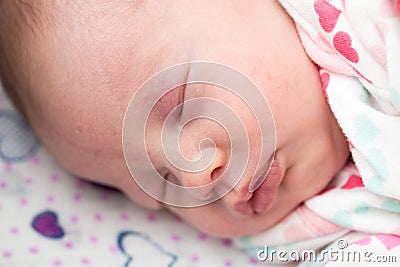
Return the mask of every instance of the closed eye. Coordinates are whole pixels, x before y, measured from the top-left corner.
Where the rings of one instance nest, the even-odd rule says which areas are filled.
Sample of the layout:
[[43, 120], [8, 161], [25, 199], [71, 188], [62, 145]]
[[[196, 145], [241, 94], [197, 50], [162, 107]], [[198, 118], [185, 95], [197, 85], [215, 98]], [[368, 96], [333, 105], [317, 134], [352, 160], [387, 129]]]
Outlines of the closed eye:
[[182, 86], [181, 87], [179, 90], [179, 96], [178, 105], [182, 104], [181, 105], [179, 116], [183, 115], [182, 114], [185, 100], [186, 86], [186, 84]]

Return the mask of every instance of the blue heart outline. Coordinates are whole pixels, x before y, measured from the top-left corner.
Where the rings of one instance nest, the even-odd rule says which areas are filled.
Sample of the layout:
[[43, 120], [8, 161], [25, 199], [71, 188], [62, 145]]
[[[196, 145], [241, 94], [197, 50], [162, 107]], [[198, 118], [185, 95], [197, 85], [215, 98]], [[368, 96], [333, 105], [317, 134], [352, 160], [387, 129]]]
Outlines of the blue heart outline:
[[[0, 148], [0, 159], [6, 162], [10, 162], [23, 161], [29, 158], [35, 154], [40, 147], [40, 143], [32, 131], [29, 125], [25, 121], [19, 114], [15, 112], [10, 110], [0, 109], [0, 119], [6, 120], [7, 124], [13, 123], [12, 127], [7, 134], [13, 133], [12, 134], [16, 135], [22, 131], [25, 131], [31, 133], [33, 137], [32, 142], [28, 146], [30, 147], [27, 152], [20, 155], [14, 157], [10, 157], [4, 154]], [[5, 139], [8, 137], [5, 132], [7, 129], [0, 127], [0, 145], [2, 145]], [[4, 126], [4, 121], [1, 126]]]
[[125, 249], [123, 243], [124, 239], [128, 237], [129, 236], [135, 236], [141, 238], [145, 241], [149, 243], [159, 251], [163, 254], [169, 256], [173, 260], [169, 263], [167, 267], [173, 267], [178, 259], [177, 255], [165, 250], [161, 245], [154, 241], [151, 237], [146, 234], [136, 231], [125, 231], [119, 233], [117, 239], [117, 243], [119, 248], [121, 252], [127, 259], [127, 260], [124, 265], [124, 267], [129, 267], [129, 264], [134, 260], [133, 257], [128, 254]]

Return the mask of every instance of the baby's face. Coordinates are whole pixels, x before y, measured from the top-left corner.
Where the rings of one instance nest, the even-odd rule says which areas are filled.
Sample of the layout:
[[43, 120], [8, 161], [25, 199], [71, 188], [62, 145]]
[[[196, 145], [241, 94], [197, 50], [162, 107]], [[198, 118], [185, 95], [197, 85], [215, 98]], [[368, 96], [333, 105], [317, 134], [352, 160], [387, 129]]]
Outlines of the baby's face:
[[[269, 178], [253, 195], [247, 192], [257, 164], [261, 136], [255, 119], [239, 99], [221, 88], [204, 84], [189, 85], [184, 98], [209, 97], [225, 103], [235, 109], [246, 126], [251, 149], [249, 162], [244, 177], [233, 190], [221, 199], [211, 204], [195, 208], [166, 207], [200, 229], [213, 235], [230, 237], [257, 232], [273, 225], [301, 202], [321, 191], [344, 164], [349, 154], [346, 141], [329, 109], [321, 85], [317, 68], [306, 56], [291, 20], [276, 1], [265, 0], [253, 1], [151, 1], [133, 3], [126, 1], [92, 5], [85, 1], [76, 6], [58, 10], [60, 19], [35, 39], [29, 38], [25, 70], [30, 89], [25, 95], [25, 111], [33, 127], [47, 148], [65, 168], [82, 177], [119, 188], [135, 202], [150, 208], [158, 208], [164, 205], [145, 194], [133, 180], [126, 166], [122, 149], [122, 127], [125, 111], [132, 96], [144, 81], [157, 72], [171, 65], [196, 60], [218, 62], [235, 68], [253, 80], [268, 101], [274, 117], [276, 129], [276, 143], [275, 160], [279, 163], [278, 174]], [[188, 186], [203, 185], [217, 178], [227, 166], [230, 153], [229, 139], [223, 128], [205, 118], [190, 122], [183, 130], [179, 142], [183, 154], [189, 158], [198, 156], [198, 143], [207, 137], [215, 141], [217, 152], [215, 161], [204, 171], [194, 176], [171, 169], [159, 152], [160, 148], [149, 133], [149, 156], [158, 170], [170, 170], [181, 184]], [[165, 96], [155, 107], [153, 116], [145, 129], [150, 133], [159, 133], [164, 116], [180, 102], [179, 89]]]

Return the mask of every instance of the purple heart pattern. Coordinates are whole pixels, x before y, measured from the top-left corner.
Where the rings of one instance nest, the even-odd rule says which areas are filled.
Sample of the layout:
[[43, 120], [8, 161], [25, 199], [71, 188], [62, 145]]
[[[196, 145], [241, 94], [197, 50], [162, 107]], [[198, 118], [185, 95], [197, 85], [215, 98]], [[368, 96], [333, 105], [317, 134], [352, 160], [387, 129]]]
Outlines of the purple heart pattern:
[[58, 217], [56, 213], [52, 211], [43, 211], [34, 217], [32, 222], [32, 226], [35, 231], [41, 235], [46, 237], [49, 238], [55, 239], [59, 239], [63, 238], [65, 233], [64, 232], [63, 228], [59, 225]]

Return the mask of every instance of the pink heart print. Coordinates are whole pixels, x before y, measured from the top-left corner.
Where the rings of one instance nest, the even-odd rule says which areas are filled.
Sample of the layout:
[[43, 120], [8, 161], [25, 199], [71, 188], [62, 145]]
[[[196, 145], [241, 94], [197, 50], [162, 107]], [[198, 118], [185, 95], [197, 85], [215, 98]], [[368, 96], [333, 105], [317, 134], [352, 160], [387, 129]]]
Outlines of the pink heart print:
[[319, 17], [319, 22], [324, 31], [330, 33], [335, 27], [337, 23], [339, 17], [341, 13], [341, 11], [327, 1], [325, 0], [316, 0], [314, 3], [314, 8]]
[[387, 234], [377, 234], [376, 236], [382, 243], [387, 249], [388, 251], [396, 247], [400, 246], [400, 236], [393, 235]]
[[329, 84], [330, 78], [330, 74], [325, 72], [320, 74], [320, 77], [322, 88], [324, 92], [326, 97], [327, 97], [327, 95], [326, 91]]
[[361, 177], [357, 175], [351, 175], [347, 181], [341, 188], [342, 189], [352, 189], [358, 187], [363, 187], [364, 185], [364, 184]]
[[350, 35], [345, 32], [341, 31], [337, 32], [339, 33], [336, 33], [333, 39], [334, 48], [349, 61], [354, 63], [358, 63], [359, 59], [359, 56], [357, 52], [352, 46], [352, 40], [350, 36]]
[[350, 244], [354, 245], [352, 244], [356, 245], [365, 246], [370, 244], [372, 240], [371, 237], [366, 237], [366, 238], [359, 240], [353, 243]]
[[394, 6], [395, 10], [397, 13], [397, 15], [400, 15], [400, 0], [394, 0]]

